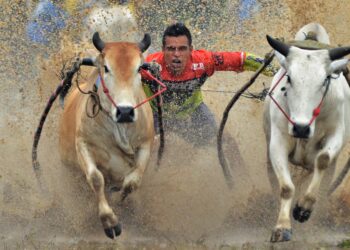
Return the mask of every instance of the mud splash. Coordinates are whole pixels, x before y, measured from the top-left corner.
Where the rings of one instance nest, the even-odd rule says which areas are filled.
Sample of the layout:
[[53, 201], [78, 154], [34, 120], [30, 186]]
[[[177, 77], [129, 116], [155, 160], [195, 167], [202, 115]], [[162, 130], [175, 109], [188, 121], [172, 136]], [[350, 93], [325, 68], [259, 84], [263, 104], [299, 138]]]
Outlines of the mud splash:
[[[40, 193], [31, 166], [31, 153], [32, 137], [48, 97], [59, 82], [58, 75], [63, 62], [69, 58], [86, 53], [95, 53], [87, 38], [86, 16], [98, 5], [92, 1], [83, 1], [74, 8], [75, 14], [68, 17], [66, 27], [50, 38], [49, 44], [32, 43], [28, 38], [26, 28], [37, 5], [36, 1], [1, 3], [2, 14], [0, 24], [2, 30], [0, 55], [5, 59], [0, 66], [2, 85], [0, 100], [3, 110], [0, 114], [0, 150], [1, 154], [0, 177], [0, 247], [26, 249], [108, 249], [112, 248], [125, 249], [230, 249], [234, 248], [255, 249], [309, 249], [321, 247], [331, 248], [348, 236], [349, 222], [343, 219], [349, 216], [346, 206], [329, 206], [326, 202], [318, 204], [315, 213], [307, 224], [294, 224], [294, 240], [290, 243], [270, 245], [269, 238], [277, 215], [278, 201], [270, 188], [266, 174], [266, 152], [262, 124], [262, 102], [241, 99], [227, 122], [226, 132], [236, 139], [242, 160], [238, 163], [230, 148], [224, 148], [235, 170], [236, 186], [230, 191], [225, 184], [217, 158], [215, 145], [198, 149], [172, 134], [168, 134], [166, 150], [161, 168], [156, 172], [153, 158], [144, 177], [142, 188], [121, 205], [117, 193], [110, 193], [111, 203], [120, 216], [125, 231], [118, 240], [112, 242], [105, 238], [98, 219], [95, 198], [81, 173], [61, 164], [57, 150], [57, 123], [61, 110], [57, 102], [45, 125], [38, 152], [43, 171], [43, 179], [48, 185], [47, 193]], [[347, 11], [350, 7], [347, 0], [297, 2], [293, 1], [257, 0], [255, 7], [248, 4], [244, 7], [243, 1], [189, 1], [183, 4], [172, 1], [149, 0], [132, 2], [119, 8], [128, 8], [138, 26], [130, 31], [119, 30], [127, 36], [136, 31], [136, 37], [141, 37], [143, 32], [150, 32], [154, 42], [151, 49], [156, 50], [160, 49], [161, 33], [166, 25], [173, 20], [183, 20], [193, 31], [195, 47], [216, 50], [244, 50], [263, 55], [270, 50], [264, 39], [266, 34], [290, 38], [301, 26], [310, 21], [320, 22], [326, 27], [334, 44], [348, 44], [350, 35], [347, 25], [350, 21]], [[223, 110], [233, 94], [250, 76], [250, 72], [241, 73], [221, 72], [215, 74], [204, 86], [205, 101], [214, 112], [219, 123]], [[257, 92], [270, 83], [270, 78], [261, 76], [252, 90]], [[341, 166], [345, 161], [350, 149], [346, 149], [340, 160]], [[296, 182], [302, 171], [294, 170]], [[109, 0], [104, 6], [119, 6]], [[162, 10], [154, 14], [155, 5]], [[226, 92], [212, 92], [208, 90], [230, 91]], [[112, 37], [118, 34], [104, 34]]]

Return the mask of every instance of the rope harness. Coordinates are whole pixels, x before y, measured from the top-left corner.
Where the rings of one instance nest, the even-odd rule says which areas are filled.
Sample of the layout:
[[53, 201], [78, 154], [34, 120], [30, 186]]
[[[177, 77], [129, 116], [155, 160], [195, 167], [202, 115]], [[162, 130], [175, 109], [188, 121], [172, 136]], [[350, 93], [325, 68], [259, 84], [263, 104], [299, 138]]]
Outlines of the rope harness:
[[[289, 122], [293, 125], [295, 125], [296, 124], [287, 113], [276, 100], [273, 96], [273, 92], [278, 85], [285, 76], [287, 72], [284, 72], [281, 77], [280, 77], [276, 83], [271, 89], [271, 91], [269, 91], [268, 95], [278, 108], [283, 114]], [[320, 113], [321, 111], [321, 107], [322, 105], [329, 88], [332, 76], [328, 76], [325, 80], [324, 84], [326, 87], [326, 89], [324, 93], [320, 102], [314, 110], [313, 109], [312, 117], [309, 122], [307, 126], [310, 126]]]
[[[256, 93], [251, 92], [247, 90], [243, 93], [242, 92], [241, 97], [244, 97], [248, 99], [255, 99], [259, 101], [264, 101], [267, 95], [268, 95], [269, 89], [268, 87], [264, 87], [260, 92]], [[229, 91], [223, 90], [219, 90], [205, 89], [201, 89], [201, 91], [206, 92], [220, 93], [229, 94], [236, 94], [237, 92], [238, 91], [233, 91], [227, 90]]]

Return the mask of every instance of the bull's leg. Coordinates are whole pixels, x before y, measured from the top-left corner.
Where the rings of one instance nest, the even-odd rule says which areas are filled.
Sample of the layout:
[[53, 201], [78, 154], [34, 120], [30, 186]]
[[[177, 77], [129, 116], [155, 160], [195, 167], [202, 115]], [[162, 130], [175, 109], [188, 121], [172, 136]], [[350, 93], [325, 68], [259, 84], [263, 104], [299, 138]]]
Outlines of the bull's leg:
[[135, 190], [140, 186], [142, 178], [143, 175], [150, 158], [151, 147], [151, 143], [146, 144], [141, 147], [140, 147], [136, 154], [136, 166], [134, 170], [124, 178], [124, 179], [122, 187], [122, 201], [126, 198], [128, 194]]
[[95, 193], [97, 198], [98, 203], [98, 207], [99, 217], [103, 225], [106, 236], [113, 239], [114, 235], [118, 237], [121, 233], [121, 227], [119, 223], [117, 217], [108, 203], [105, 194], [104, 190], [105, 186], [105, 181], [103, 175], [96, 166], [96, 164], [90, 154], [85, 143], [81, 142], [77, 142], [77, 146], [78, 160], [81, 167], [85, 173], [88, 182], [91, 187]]
[[[269, 114], [269, 109], [265, 107], [264, 114], [264, 127], [265, 137], [267, 144], [266, 148], [267, 148], [266, 156], [267, 160], [267, 174], [271, 188], [272, 192], [273, 192], [278, 189], [278, 182], [274, 169], [273, 169], [270, 157], [270, 146], [268, 146], [272, 143], [270, 142], [271, 138], [271, 126]], [[269, 100], [267, 100], [267, 103], [265, 103], [266, 106], [268, 102], [269, 104]]]
[[287, 141], [284, 140], [282, 136], [278, 136], [276, 132], [271, 139], [269, 150], [271, 163], [279, 184], [280, 196], [281, 201], [280, 204], [280, 209], [276, 225], [271, 237], [271, 242], [290, 241], [292, 234], [290, 216], [291, 205], [294, 195], [295, 189], [294, 185], [291, 179], [290, 173], [288, 167], [288, 148]]
[[322, 179], [325, 171], [331, 164], [335, 164], [335, 161], [341, 149], [342, 141], [342, 137], [340, 133], [339, 134], [330, 138], [324, 147], [326, 150], [320, 152], [317, 156], [315, 160], [314, 168], [314, 172], [309, 186], [305, 194], [300, 198], [295, 207], [293, 211], [293, 215], [294, 219], [300, 222], [304, 222], [309, 219], [314, 207]]
[[276, 177], [276, 175], [272, 166], [272, 164], [270, 159], [269, 148], [267, 151], [267, 173], [268, 177], [272, 192], [275, 192], [273, 191], [278, 190], [278, 181]]
[[313, 209], [314, 204], [316, 200], [318, 190], [325, 170], [328, 166], [330, 162], [330, 156], [326, 153], [322, 153], [316, 158], [315, 167], [311, 182], [306, 192], [299, 200], [293, 210], [293, 215], [294, 219], [302, 223], [308, 220], [310, 216]]

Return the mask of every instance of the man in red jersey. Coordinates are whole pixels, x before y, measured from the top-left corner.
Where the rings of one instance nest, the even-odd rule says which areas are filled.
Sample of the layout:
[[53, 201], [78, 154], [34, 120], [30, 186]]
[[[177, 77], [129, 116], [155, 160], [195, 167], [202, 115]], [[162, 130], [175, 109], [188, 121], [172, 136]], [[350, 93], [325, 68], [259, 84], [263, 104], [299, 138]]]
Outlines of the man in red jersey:
[[[177, 23], [168, 26], [163, 35], [162, 47], [162, 51], [151, 54], [146, 58], [146, 62], [154, 62], [160, 64], [160, 78], [167, 87], [167, 91], [163, 92], [164, 129], [172, 131], [197, 145], [207, 145], [217, 133], [217, 127], [214, 116], [204, 103], [200, 88], [208, 78], [213, 75], [215, 71], [233, 71], [240, 72], [246, 70], [255, 70], [260, 67], [264, 60], [246, 52], [214, 52], [203, 50], [193, 50], [191, 33], [185, 25], [181, 23]], [[146, 94], [151, 95], [156, 91], [155, 85], [147, 84], [145, 87]], [[268, 66], [263, 73], [267, 75], [272, 76], [276, 71], [272, 66]], [[151, 80], [147, 76], [143, 76], [143, 80], [147, 83]], [[151, 103], [154, 108], [154, 103]]]

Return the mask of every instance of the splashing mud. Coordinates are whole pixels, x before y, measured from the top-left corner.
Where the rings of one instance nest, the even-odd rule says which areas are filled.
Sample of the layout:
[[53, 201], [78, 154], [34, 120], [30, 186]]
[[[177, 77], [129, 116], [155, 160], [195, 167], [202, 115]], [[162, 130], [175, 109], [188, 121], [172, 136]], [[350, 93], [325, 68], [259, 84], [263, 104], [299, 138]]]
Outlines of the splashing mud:
[[[265, 34], [291, 39], [301, 26], [311, 21], [320, 22], [329, 32], [333, 44], [349, 45], [350, 2], [346, 0], [332, 0], [291, 1], [264, 0], [164, 1], [155, 0], [133, 1], [61, 1], [57, 5], [63, 12], [48, 20], [48, 10], [40, 15], [39, 6], [50, 1], [2, 1], [0, 23], [2, 44], [0, 52], [3, 59], [0, 68], [1, 85], [0, 142], [0, 249], [65, 249], [69, 248], [80, 249], [140, 249], [231, 249], [235, 247], [247, 249], [309, 249], [321, 247], [333, 247], [339, 242], [348, 238], [350, 204], [340, 202], [334, 194], [331, 207], [326, 199], [319, 203], [310, 221], [305, 224], [294, 224], [293, 242], [270, 245], [269, 238], [277, 216], [278, 202], [275, 192], [271, 192], [266, 173], [266, 148], [262, 126], [263, 103], [255, 100], [241, 98], [231, 113], [224, 133], [234, 138], [238, 146], [226, 145], [225, 152], [234, 171], [235, 186], [230, 190], [226, 185], [219, 163], [215, 145], [197, 148], [173, 134], [167, 134], [165, 155], [160, 168], [156, 170], [156, 146], [152, 160], [145, 174], [141, 188], [121, 204], [119, 193], [110, 193], [110, 203], [120, 216], [125, 231], [116, 241], [110, 241], [104, 235], [97, 214], [95, 198], [84, 177], [78, 170], [65, 166], [59, 161], [57, 131], [58, 119], [62, 111], [57, 102], [50, 113], [45, 125], [39, 146], [38, 153], [47, 189], [44, 193], [39, 190], [31, 165], [31, 146], [33, 142], [33, 135], [47, 100], [59, 82], [59, 73], [64, 62], [77, 56], [84, 56], [96, 53], [90, 41], [93, 31], [98, 30], [105, 40], [139, 40], [145, 31], [151, 34], [153, 41], [151, 51], [159, 50], [161, 46], [161, 35], [166, 25], [176, 20], [185, 22], [192, 31], [195, 49], [204, 48], [211, 50], [243, 50], [263, 55], [270, 50], [265, 40]], [[219, 123], [224, 109], [235, 91], [247, 81], [252, 73], [217, 72], [204, 86], [205, 101], [214, 112]], [[272, 80], [262, 75], [250, 91], [258, 92]], [[305, 174], [300, 170], [293, 170], [298, 190], [304, 186], [298, 182], [299, 176]], [[346, 147], [338, 165], [344, 164], [350, 152]], [[35, 27], [43, 21], [47, 26]], [[87, 77], [83, 70], [82, 78]], [[345, 193], [341, 190], [335, 194]]]

